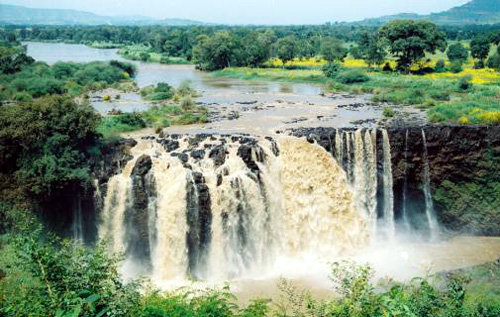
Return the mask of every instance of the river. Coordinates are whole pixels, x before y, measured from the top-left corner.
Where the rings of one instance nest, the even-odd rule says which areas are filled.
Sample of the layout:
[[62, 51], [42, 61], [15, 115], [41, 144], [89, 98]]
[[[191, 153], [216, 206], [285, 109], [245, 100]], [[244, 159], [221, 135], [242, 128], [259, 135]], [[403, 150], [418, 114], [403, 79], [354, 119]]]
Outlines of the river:
[[[322, 85], [311, 83], [290, 83], [261, 80], [241, 80], [216, 76], [196, 70], [193, 65], [166, 65], [133, 61], [127, 61], [136, 65], [138, 71], [135, 79], [139, 88], [160, 82], [165, 82], [177, 88], [183, 81], [189, 81], [201, 95], [196, 101], [207, 106], [215, 119], [208, 124], [168, 128], [170, 132], [185, 133], [216, 132], [233, 133], [271, 134], [279, 130], [306, 126], [311, 127], [323, 126], [340, 128], [358, 126], [373, 127], [382, 117], [383, 106], [371, 104], [368, 95], [326, 94]], [[113, 49], [97, 49], [77, 44], [45, 43], [26, 42], [28, 53], [37, 60], [53, 64], [59, 61], [68, 62], [84, 62], [117, 60], [126, 61]], [[108, 102], [93, 100], [92, 105], [103, 114], [113, 109], [125, 111], [145, 110], [151, 104], [142, 100], [139, 95], [132, 93], [121, 94], [121, 99]], [[425, 119], [419, 111], [403, 107], [400, 112], [412, 112], [411, 116], [421, 121]], [[237, 118], [231, 115], [238, 112]]]

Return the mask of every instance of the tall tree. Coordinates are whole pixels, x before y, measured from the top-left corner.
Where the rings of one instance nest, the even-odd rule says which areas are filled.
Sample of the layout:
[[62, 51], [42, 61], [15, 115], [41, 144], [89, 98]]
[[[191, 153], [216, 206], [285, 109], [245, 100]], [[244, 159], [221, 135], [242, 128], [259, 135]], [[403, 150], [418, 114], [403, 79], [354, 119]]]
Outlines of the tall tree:
[[456, 43], [449, 46], [446, 53], [448, 58], [451, 62], [458, 62], [462, 64], [467, 61], [468, 57], [469, 57], [469, 53], [466, 47], [465, 47], [460, 43]]
[[322, 41], [321, 46], [321, 54], [325, 60], [329, 63], [338, 62], [342, 62], [347, 55], [348, 49], [344, 47], [342, 42], [338, 39], [329, 37], [331, 38], [326, 38]]
[[388, 23], [380, 29], [380, 37], [385, 40], [391, 53], [398, 58], [398, 68], [406, 72], [410, 70], [412, 65], [418, 62], [424, 58], [426, 53], [434, 53], [438, 50], [444, 51], [446, 47], [446, 41], [443, 33], [439, 31], [438, 27], [433, 23], [425, 21], [401, 20]]
[[219, 32], [210, 37], [203, 37], [198, 44], [193, 50], [194, 57], [200, 69], [208, 71], [219, 70], [231, 66], [231, 63], [234, 58], [235, 50], [234, 40], [229, 32]]
[[296, 57], [298, 49], [298, 44], [297, 39], [293, 36], [288, 36], [278, 40], [276, 44], [277, 48], [277, 54], [283, 63], [283, 68], [287, 62], [294, 59]]
[[373, 65], [379, 65], [383, 64], [386, 58], [387, 54], [383, 42], [379, 38], [379, 33], [370, 33], [366, 32], [361, 35], [361, 38], [358, 43], [360, 50], [361, 56], [370, 67]]
[[473, 38], [470, 44], [471, 53], [472, 57], [478, 60], [476, 63], [476, 67], [481, 69], [484, 65], [484, 60], [488, 57], [491, 45], [490, 38], [484, 35], [483, 35]]

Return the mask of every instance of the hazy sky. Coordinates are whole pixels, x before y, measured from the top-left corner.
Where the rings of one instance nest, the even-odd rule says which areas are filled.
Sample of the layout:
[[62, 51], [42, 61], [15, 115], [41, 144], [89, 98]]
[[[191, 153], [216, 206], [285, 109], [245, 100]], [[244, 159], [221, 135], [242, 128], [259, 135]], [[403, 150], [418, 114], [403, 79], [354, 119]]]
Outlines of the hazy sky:
[[343, 21], [353, 21], [371, 17], [404, 12], [428, 13], [441, 11], [468, 2], [468, 0], [0, 0], [0, 3], [24, 5], [29, 7], [74, 9], [88, 11], [103, 15], [142, 15], [160, 18], [184, 18], [208, 22], [238, 24], [321, 24], [326, 22]]

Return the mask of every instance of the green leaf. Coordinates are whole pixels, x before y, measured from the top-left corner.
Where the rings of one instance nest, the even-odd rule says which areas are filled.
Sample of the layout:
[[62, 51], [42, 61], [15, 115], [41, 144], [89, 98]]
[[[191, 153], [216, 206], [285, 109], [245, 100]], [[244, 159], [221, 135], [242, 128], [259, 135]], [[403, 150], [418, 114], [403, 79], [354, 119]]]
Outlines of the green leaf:
[[97, 315], [96, 313], [96, 317], [100, 317], [104, 315], [109, 309], [110, 308], [106, 307], [105, 308], [101, 310]]
[[94, 302], [98, 300], [100, 298], [98, 294], [93, 294], [89, 296], [88, 296], [85, 301], [88, 302]]

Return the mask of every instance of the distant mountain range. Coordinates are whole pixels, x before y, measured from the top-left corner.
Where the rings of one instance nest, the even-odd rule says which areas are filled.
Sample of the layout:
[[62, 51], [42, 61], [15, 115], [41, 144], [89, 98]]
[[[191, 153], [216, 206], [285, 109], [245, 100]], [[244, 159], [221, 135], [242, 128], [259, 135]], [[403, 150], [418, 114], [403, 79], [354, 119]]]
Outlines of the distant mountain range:
[[[75, 10], [30, 8], [21, 6], [13, 5], [0, 4], [0, 24], [23, 25], [138, 25], [165, 25], [174, 26], [207, 25], [207, 23], [184, 19], [158, 19], [142, 16], [103, 16], [88, 12]], [[352, 24], [375, 26], [381, 25], [390, 21], [404, 19], [427, 20], [443, 25], [489, 24], [495, 24], [500, 23], [500, 0], [473, 0], [465, 4], [439, 13], [434, 13], [427, 15], [421, 15], [413, 13], [404, 13], [359, 21]]]
[[364, 20], [356, 23], [356, 24], [369, 25], [380, 25], [395, 20], [404, 20], [408, 19], [419, 20], [427, 20], [438, 24], [445, 25], [490, 24], [495, 24], [500, 23], [500, 0], [473, 0], [465, 4], [443, 12], [426, 15], [422, 15], [410, 13], [405, 13]]
[[45, 9], [31, 8], [13, 5], [0, 4], [0, 24], [17, 25], [163, 25], [176, 26], [203, 25], [207, 23], [184, 19], [165, 19], [161, 20], [142, 16], [103, 16], [88, 12], [75, 10], [53, 9]]

